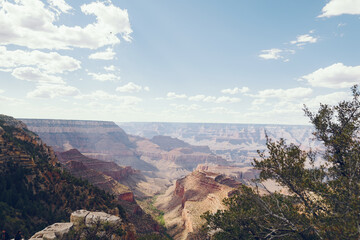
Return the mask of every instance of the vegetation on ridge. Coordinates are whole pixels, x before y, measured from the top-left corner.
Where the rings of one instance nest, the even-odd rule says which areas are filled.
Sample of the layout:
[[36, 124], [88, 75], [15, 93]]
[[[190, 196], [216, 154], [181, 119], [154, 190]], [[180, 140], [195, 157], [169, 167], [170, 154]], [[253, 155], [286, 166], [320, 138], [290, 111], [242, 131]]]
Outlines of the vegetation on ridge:
[[302, 151], [299, 146], [293, 144], [287, 145], [284, 140], [274, 141], [267, 139], [267, 146], [268, 152], [259, 152], [260, 160], [254, 160], [254, 167], [261, 170], [260, 181], [272, 179], [287, 189], [290, 194], [270, 193], [261, 196], [258, 189], [243, 186], [239, 189], [238, 193], [224, 201], [229, 209], [212, 214], [208, 212], [203, 216], [207, 222], [204, 230], [207, 234], [194, 235], [194, 239], [212, 238], [217, 239], [360, 239], [360, 143], [358, 132], [360, 124], [360, 91], [355, 85], [352, 89], [353, 97], [351, 101], [341, 101], [335, 106], [321, 104], [318, 112], [312, 113], [305, 105], [304, 112], [309, 118], [315, 129], [314, 136], [325, 145], [325, 152], [321, 154], [322, 162], [319, 166], [314, 164], [319, 153]]
[[[1, 115], [0, 122], [0, 152], [1, 156], [0, 171], [0, 226], [13, 236], [19, 229], [28, 237], [35, 232], [53, 223], [68, 220], [69, 216], [71, 212], [79, 209], [100, 210], [120, 214], [125, 219], [124, 209], [115, 201], [114, 197], [80, 179], [75, 178], [57, 166], [55, 157], [50, 154], [51, 149], [41, 143], [40, 139], [34, 134], [27, 130], [21, 122], [7, 116]], [[23, 154], [23, 159], [18, 157]]]

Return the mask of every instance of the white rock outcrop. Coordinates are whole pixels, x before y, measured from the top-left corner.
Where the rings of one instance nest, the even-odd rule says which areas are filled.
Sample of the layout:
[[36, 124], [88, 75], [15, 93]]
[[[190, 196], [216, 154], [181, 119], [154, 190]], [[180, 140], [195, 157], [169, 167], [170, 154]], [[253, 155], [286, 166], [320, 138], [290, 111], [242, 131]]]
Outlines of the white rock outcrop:
[[88, 212], [90, 213], [86, 216], [85, 221], [86, 226], [90, 226], [100, 221], [100, 223], [104, 223], [109, 222], [107, 223], [113, 224], [120, 223], [121, 221], [121, 219], [119, 217], [102, 212]]
[[73, 212], [70, 217], [70, 222], [71, 222], [76, 226], [83, 224], [85, 224], [85, 220], [86, 216], [90, 213], [90, 211], [84, 210], [78, 210], [74, 212]]
[[29, 240], [54, 240], [59, 239], [69, 232], [72, 228], [84, 224], [87, 226], [91, 226], [98, 222], [102, 223], [100, 224], [107, 223], [114, 224], [121, 223], [122, 220], [119, 217], [102, 212], [92, 212], [85, 210], [77, 210], [71, 214], [69, 223], [56, 223], [47, 227], [41, 231], [33, 235]]
[[53, 240], [61, 238], [64, 234], [68, 233], [73, 227], [74, 224], [72, 223], [56, 223], [49, 226], [42, 230], [43, 231], [38, 232], [29, 239], [32, 240]]

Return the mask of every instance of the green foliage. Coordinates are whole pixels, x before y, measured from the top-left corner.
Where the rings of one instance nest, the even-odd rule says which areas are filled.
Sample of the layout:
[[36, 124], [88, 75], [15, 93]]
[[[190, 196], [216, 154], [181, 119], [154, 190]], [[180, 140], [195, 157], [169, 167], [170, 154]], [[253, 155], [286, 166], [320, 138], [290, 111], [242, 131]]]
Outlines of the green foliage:
[[138, 234], [140, 235], [136, 238], [139, 240], [168, 240], [172, 239], [172, 238], [168, 236], [164, 236], [160, 234], [156, 233], [151, 233], [147, 234]]
[[223, 202], [229, 209], [212, 214], [208, 212], [203, 215], [207, 222], [206, 231], [212, 234], [205, 236], [217, 239], [360, 239], [360, 142], [359, 138], [360, 116], [360, 93], [357, 86], [352, 87], [353, 99], [350, 101], [343, 101], [334, 106], [322, 104], [317, 112], [313, 113], [305, 106], [304, 110], [314, 127], [314, 137], [323, 143], [325, 150], [321, 155], [323, 164], [315, 167], [315, 160], [320, 153], [302, 151], [299, 146], [293, 144], [287, 145], [283, 139], [275, 142], [267, 138], [267, 152], [259, 152], [260, 159], [254, 159], [254, 167], [261, 171], [259, 181], [274, 180], [289, 191], [289, 195], [268, 192], [260, 195], [260, 189], [242, 186], [237, 193]]
[[161, 226], [165, 228], [166, 226], [164, 216], [164, 212], [155, 207], [154, 204], [155, 203], [158, 196], [159, 195], [156, 195], [151, 198], [139, 199], [138, 198], [138, 203], [146, 213], [150, 214], [152, 218], [156, 220]]
[[[79, 209], [98, 210], [108, 211], [118, 208], [121, 215], [122, 219], [126, 221], [126, 216], [123, 209], [118, 203], [113, 196], [89, 184], [89, 182], [73, 177], [67, 172], [58, 167], [51, 164], [52, 158], [48, 153], [47, 147], [43, 145], [34, 143], [25, 139], [27, 135], [30, 140], [36, 134], [31, 134], [23, 129], [15, 127], [7, 123], [0, 115], [0, 125], [4, 130], [2, 136], [7, 146], [11, 146], [12, 150], [17, 151], [21, 150], [33, 158], [35, 162], [35, 166], [29, 167], [23, 167], [21, 162], [15, 161], [9, 155], [0, 166], [0, 226], [5, 229], [13, 236], [20, 229], [26, 237], [30, 237], [34, 233], [55, 222], [68, 221], [71, 212]], [[17, 135], [26, 136], [22, 140]]]
[[73, 229], [68, 233], [61, 238], [61, 240], [86, 240], [90, 239], [93, 240], [105, 240], [120, 239], [124, 239], [121, 237], [125, 236], [126, 232], [123, 229], [121, 224], [120, 223], [116, 224], [112, 224], [107, 222], [106, 223], [102, 223], [98, 220], [96, 223], [91, 226], [87, 226], [83, 224]]

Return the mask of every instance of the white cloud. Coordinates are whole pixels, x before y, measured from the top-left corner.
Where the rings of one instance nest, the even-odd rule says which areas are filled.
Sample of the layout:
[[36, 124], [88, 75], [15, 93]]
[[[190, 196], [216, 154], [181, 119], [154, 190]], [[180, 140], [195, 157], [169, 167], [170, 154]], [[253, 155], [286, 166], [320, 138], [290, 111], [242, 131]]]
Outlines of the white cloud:
[[309, 99], [305, 101], [305, 105], [310, 108], [318, 108], [321, 102], [323, 104], [335, 105], [341, 101], [346, 100], [350, 100], [351, 98], [350, 94], [347, 92], [335, 92], [330, 94], [325, 95], [321, 95], [314, 97], [316, 98]]
[[288, 49], [282, 50], [283, 49], [271, 48], [273, 49], [263, 50], [262, 49], [261, 54], [257, 55], [261, 58], [266, 60], [270, 60], [272, 59], [274, 60], [283, 59], [284, 62], [288, 62], [290, 60], [284, 56], [286, 56], [290, 54], [295, 54], [295, 50]]
[[0, 94], [4, 93], [5, 91], [1, 89], [0, 90]]
[[93, 59], [106, 60], [110, 60], [114, 59], [115, 53], [112, 48], [107, 48], [105, 51], [101, 52], [97, 52], [90, 55], [89, 54], [89, 59]]
[[168, 92], [167, 95], [168, 98], [171, 99], [183, 99], [188, 97], [184, 94], [177, 94], [173, 92]]
[[183, 104], [169, 104], [177, 111], [197, 111], [201, 109], [201, 106], [196, 104], [187, 105]]
[[54, 8], [59, 10], [56, 11], [62, 11], [60, 12], [69, 13], [67, 12], [73, 8], [69, 5], [63, 0], [48, 0], [49, 4]]
[[234, 98], [226, 96], [220, 96], [222, 97], [218, 97], [215, 102], [218, 103], [234, 103], [239, 102], [242, 100], [239, 98]]
[[21, 66], [32, 66], [44, 70], [48, 73], [62, 73], [66, 71], [74, 71], [81, 68], [81, 62], [71, 57], [61, 55], [56, 52], [43, 52], [36, 50], [30, 51], [16, 50], [12, 51], [8, 50], [5, 46], [0, 46], [0, 67], [9, 68], [15, 68]]
[[193, 101], [202, 101], [207, 97], [204, 95], [198, 94], [200, 95], [190, 96], [188, 99], [188, 100]]
[[360, 1], [356, 0], [331, 0], [323, 7], [322, 11], [322, 14], [317, 17], [330, 17], [337, 16], [345, 14], [350, 14], [355, 15], [360, 14]]
[[63, 1], [59, 0], [52, 1], [49, 8], [41, 0], [19, 0], [14, 2], [6, 1], [1, 1], [0, 18], [0, 44], [4, 45], [11, 44], [28, 47], [34, 49], [68, 49], [74, 47], [96, 49], [103, 46], [116, 44], [120, 42], [119, 35], [126, 41], [131, 41], [130, 35], [132, 32], [129, 21], [127, 10], [123, 10], [111, 4], [106, 4], [102, 2], [93, 2], [89, 4], [82, 4], [81, 11], [87, 15], [95, 15], [96, 21], [84, 27], [76, 26], [55, 25], [58, 18], [59, 12], [54, 10], [54, 6], [64, 12], [68, 11], [70, 6]]
[[272, 59], [276, 59], [274, 60], [281, 58], [282, 58], [281, 54], [283, 51], [283, 50], [275, 48], [271, 48], [273, 49], [266, 50], [262, 50], [260, 55], [259, 56], [259, 57], [267, 60]]
[[79, 90], [72, 86], [68, 86], [64, 80], [60, 76], [50, 75], [36, 68], [28, 67], [20, 67], [13, 70], [12, 75], [18, 79], [32, 82], [36, 83], [36, 89], [27, 93], [27, 97], [34, 98], [53, 98], [61, 96], [74, 96], [79, 94]]
[[224, 107], [216, 107], [208, 109], [207, 108], [208, 113], [213, 114], [238, 114], [238, 112], [232, 110]]
[[187, 99], [190, 101], [199, 101], [211, 103], [232, 103], [239, 102], [242, 100], [239, 98], [234, 98], [226, 96], [217, 97], [213, 96], [207, 96], [200, 94], [199, 95], [191, 96]]
[[[302, 46], [309, 43], [316, 43], [318, 39], [318, 38], [315, 37], [310, 35], [311, 34], [303, 34], [305, 35], [301, 35], [297, 36], [296, 40], [294, 40], [289, 43], [294, 44], [296, 44], [298, 46]], [[312, 33], [312, 32], [313, 31], [309, 32]]]
[[117, 68], [113, 65], [109, 65], [111, 66], [106, 66], [103, 68], [107, 71], [115, 71], [116, 69]]
[[141, 91], [143, 89], [142, 86], [138, 85], [132, 82], [130, 82], [127, 84], [116, 88], [116, 91], [121, 92], [126, 92], [130, 93], [137, 92]]
[[207, 103], [212, 102], [216, 102], [217, 98], [214, 96], [205, 96], [205, 98], [201, 101], [205, 102], [209, 102]]
[[0, 94], [0, 106], [2, 107], [2, 111], [3, 111], [3, 107], [7, 107], [11, 106], [14, 109], [12, 105], [16, 106], [16, 108], [20, 106], [19, 105], [20, 103], [24, 103], [22, 99], [16, 98], [12, 98], [4, 96], [1, 96]]
[[255, 99], [252, 103], [252, 105], [264, 105], [266, 103], [266, 99], [264, 98], [257, 98], [259, 99]]
[[93, 77], [93, 79], [100, 81], [113, 81], [120, 80], [120, 77], [115, 75], [116, 74], [107, 73], [109, 74], [95, 73], [89, 73], [87, 74]]
[[47, 74], [43, 72], [42, 72], [38, 69], [30, 67], [20, 67], [13, 70], [12, 75], [17, 78], [21, 80], [24, 80], [41, 84], [49, 83], [56, 84], [62, 84], [66, 83], [61, 79], [63, 78], [56, 76]]
[[307, 80], [310, 85], [316, 87], [339, 88], [347, 88], [355, 84], [360, 84], [360, 66], [346, 66], [342, 63], [337, 63], [332, 65], [325, 68], [321, 68], [310, 74], [306, 75], [301, 78]]
[[82, 99], [98, 101], [111, 101], [111, 102], [115, 101], [120, 102], [125, 105], [135, 105], [141, 102], [143, 100], [142, 99], [137, 97], [131, 96], [122, 96], [111, 94], [101, 90], [98, 90], [89, 94], [85, 94], [81, 95], [75, 97], [78, 99]]
[[79, 94], [79, 90], [75, 87], [58, 84], [45, 84], [41, 85], [38, 85], [35, 90], [32, 91], [27, 94], [27, 97], [34, 98], [54, 98], [60, 96], [75, 96]]
[[250, 91], [251, 90], [247, 87], [244, 87], [240, 88], [236, 87], [232, 89], [225, 89], [221, 90], [222, 93], [227, 94], [231, 94], [233, 95], [239, 93], [245, 93]]
[[302, 98], [311, 94], [314, 91], [310, 88], [309, 88], [297, 87], [299, 88], [283, 89], [268, 89], [260, 91], [256, 95], [252, 95], [252, 97], [263, 99], [271, 98], [288, 99]]

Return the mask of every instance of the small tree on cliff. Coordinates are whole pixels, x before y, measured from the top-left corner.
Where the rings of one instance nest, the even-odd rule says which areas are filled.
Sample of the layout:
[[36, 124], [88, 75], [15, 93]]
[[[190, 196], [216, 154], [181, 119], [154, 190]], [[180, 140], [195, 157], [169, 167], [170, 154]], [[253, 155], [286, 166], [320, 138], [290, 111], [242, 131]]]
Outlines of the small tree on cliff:
[[[224, 201], [229, 209], [212, 214], [208, 212], [203, 216], [207, 222], [207, 230], [213, 233], [211, 238], [218, 239], [360, 239], [360, 142], [358, 133], [360, 121], [360, 93], [358, 87], [354, 86], [352, 90], [353, 99], [349, 101], [343, 101], [334, 106], [322, 104], [317, 112], [313, 113], [305, 106], [304, 110], [314, 127], [314, 136], [324, 144], [325, 152], [321, 155], [324, 162], [319, 168], [314, 166], [316, 154], [312, 152], [306, 152], [293, 144], [287, 145], [283, 139], [275, 142], [267, 138], [267, 144], [268, 154], [259, 151], [260, 160], [254, 160], [254, 167], [260, 170], [260, 181], [272, 179], [289, 190], [290, 195], [284, 195], [277, 193], [271, 193], [260, 195], [258, 189], [243, 186], [239, 189], [238, 193]], [[310, 167], [305, 167], [305, 163], [310, 163]]]

